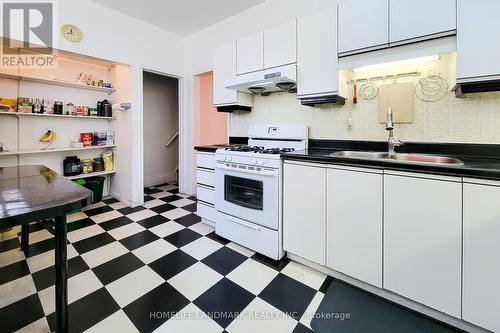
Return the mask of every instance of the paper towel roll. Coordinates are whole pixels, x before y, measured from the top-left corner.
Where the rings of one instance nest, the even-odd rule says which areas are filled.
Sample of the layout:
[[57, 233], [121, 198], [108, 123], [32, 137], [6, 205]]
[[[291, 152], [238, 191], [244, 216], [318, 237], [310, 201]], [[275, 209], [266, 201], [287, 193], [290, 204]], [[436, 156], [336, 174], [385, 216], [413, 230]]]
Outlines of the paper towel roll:
[[117, 110], [127, 110], [131, 108], [131, 104], [130, 102], [126, 102], [124, 103], [120, 103], [114, 104], [112, 105], [112, 109]]

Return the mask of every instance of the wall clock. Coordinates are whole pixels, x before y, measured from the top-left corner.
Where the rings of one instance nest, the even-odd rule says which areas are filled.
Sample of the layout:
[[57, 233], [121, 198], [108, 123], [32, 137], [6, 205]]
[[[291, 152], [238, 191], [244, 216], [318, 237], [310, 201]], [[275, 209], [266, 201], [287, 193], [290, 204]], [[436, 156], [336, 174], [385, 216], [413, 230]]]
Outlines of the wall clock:
[[77, 27], [71, 24], [64, 24], [61, 28], [61, 33], [64, 39], [71, 42], [75, 43], [80, 42], [83, 38], [83, 34], [81, 30]]

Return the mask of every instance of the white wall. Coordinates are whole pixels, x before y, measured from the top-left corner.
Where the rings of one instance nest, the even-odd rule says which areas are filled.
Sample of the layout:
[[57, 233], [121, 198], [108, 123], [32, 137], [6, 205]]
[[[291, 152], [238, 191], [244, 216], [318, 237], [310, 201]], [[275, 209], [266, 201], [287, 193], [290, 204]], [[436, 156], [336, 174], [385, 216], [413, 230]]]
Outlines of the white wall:
[[66, 41], [58, 34], [57, 48], [64, 50], [130, 65], [130, 68], [121, 68], [117, 76], [127, 81], [130, 87], [125, 87], [121, 84], [120, 91], [113, 98], [132, 102], [132, 109], [120, 116], [117, 122], [117, 131], [121, 132], [122, 139], [129, 140], [130, 146], [120, 149], [120, 157], [117, 161], [117, 173], [114, 179], [113, 190], [119, 198], [130, 204], [136, 205], [143, 202], [142, 190], [143, 186], [142, 103], [142, 69], [145, 68], [178, 76], [182, 76], [183, 59], [182, 49], [184, 44], [182, 38], [147, 23], [122, 14], [87, 0], [72, 1], [60, 0], [57, 2], [58, 18], [58, 24], [69, 23], [74, 24], [82, 30], [84, 35], [83, 41], [79, 43], [71, 43]]
[[144, 182], [145, 186], [149, 186], [156, 185], [175, 180], [176, 176], [175, 170], [178, 164], [178, 140], [176, 140], [168, 147], [164, 146], [166, 142], [171, 139], [178, 130], [179, 126], [178, 119], [178, 79], [145, 72], [144, 75], [144, 147]]
[[[180, 124], [186, 132], [192, 132], [192, 116], [194, 111], [193, 98], [193, 92], [194, 88], [193, 75], [212, 71], [212, 51], [214, 47], [283, 22], [319, 9], [336, 4], [339, 0], [270, 0], [220, 22], [186, 38], [185, 43], [184, 56], [186, 60], [184, 70], [184, 106], [189, 112]], [[185, 153], [185, 163], [190, 166], [181, 170], [181, 178], [185, 179], [186, 185], [191, 183], [191, 191], [195, 192], [195, 177], [193, 164], [194, 154]], [[187, 143], [183, 149], [188, 149], [192, 152], [192, 136], [183, 138]]]

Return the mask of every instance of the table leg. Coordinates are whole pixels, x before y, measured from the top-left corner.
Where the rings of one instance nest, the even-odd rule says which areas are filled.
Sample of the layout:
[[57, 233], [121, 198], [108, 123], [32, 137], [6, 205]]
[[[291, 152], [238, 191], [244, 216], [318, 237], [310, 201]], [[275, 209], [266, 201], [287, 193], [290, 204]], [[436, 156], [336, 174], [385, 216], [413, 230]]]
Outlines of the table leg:
[[55, 252], [55, 261], [56, 279], [55, 283], [56, 317], [56, 333], [64, 333], [68, 332], [68, 313], [67, 309], [68, 305], [67, 276], [67, 225], [66, 216], [60, 216], [55, 218], [55, 230], [56, 234], [55, 237], [56, 241]]
[[27, 224], [22, 224], [21, 229], [21, 249], [24, 253], [26, 258], [30, 257], [29, 256], [29, 223], [25, 223]]

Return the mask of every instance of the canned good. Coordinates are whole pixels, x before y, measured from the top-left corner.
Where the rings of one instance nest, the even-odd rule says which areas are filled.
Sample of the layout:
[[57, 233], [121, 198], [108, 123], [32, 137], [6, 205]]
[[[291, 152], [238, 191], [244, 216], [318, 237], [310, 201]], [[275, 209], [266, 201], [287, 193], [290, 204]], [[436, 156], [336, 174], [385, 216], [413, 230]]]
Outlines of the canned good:
[[75, 114], [78, 116], [83, 116], [83, 106], [76, 106], [75, 109]]
[[89, 107], [89, 115], [92, 116], [98, 116], [98, 113], [97, 108]]
[[63, 103], [60, 101], [55, 101], [53, 107], [53, 113], [56, 114], [62, 115], [63, 113]]
[[83, 106], [83, 116], [88, 116], [90, 115], [89, 111], [89, 107], [87, 106]]
[[82, 160], [82, 172], [85, 174], [92, 173], [93, 171], [93, 161], [89, 159], [84, 159], [86, 160]]

